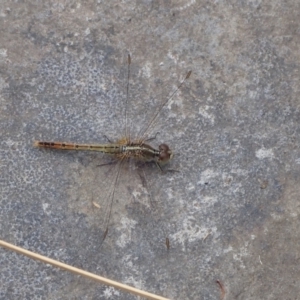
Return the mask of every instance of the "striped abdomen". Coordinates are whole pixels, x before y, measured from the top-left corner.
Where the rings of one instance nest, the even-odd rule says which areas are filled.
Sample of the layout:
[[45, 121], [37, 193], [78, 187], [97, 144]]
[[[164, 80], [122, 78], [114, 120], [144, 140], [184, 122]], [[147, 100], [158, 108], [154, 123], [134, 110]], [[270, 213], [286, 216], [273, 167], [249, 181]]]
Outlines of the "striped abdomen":
[[122, 153], [122, 145], [116, 144], [79, 144], [71, 143], [57, 142], [35, 141], [33, 146], [40, 148], [47, 148], [61, 150], [75, 150], [92, 151], [96, 151], [104, 153], [113, 154], [117, 154]]

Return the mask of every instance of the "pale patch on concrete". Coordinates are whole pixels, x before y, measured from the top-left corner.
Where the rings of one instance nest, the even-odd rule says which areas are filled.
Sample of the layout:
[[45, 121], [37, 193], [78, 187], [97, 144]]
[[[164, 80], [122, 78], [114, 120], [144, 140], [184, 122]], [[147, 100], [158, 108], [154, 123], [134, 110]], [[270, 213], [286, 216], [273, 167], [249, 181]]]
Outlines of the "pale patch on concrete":
[[223, 249], [224, 254], [225, 253], [228, 253], [233, 251], [233, 247], [230, 245], [229, 244], [228, 248]]
[[48, 208], [49, 208], [49, 204], [47, 203], [43, 203], [42, 205], [43, 211], [44, 209], [45, 214], [49, 215]]
[[124, 247], [129, 243], [130, 243], [131, 237], [131, 230], [134, 229], [137, 222], [124, 216], [123, 216], [120, 221], [120, 226], [118, 226], [118, 231], [122, 233], [116, 242], [118, 246], [123, 248]]
[[202, 184], [202, 185], [209, 181], [209, 179], [210, 179], [214, 178], [218, 176], [218, 173], [212, 170], [212, 169], [208, 169], [204, 171], [201, 174], [200, 180], [196, 183], [198, 184]]
[[215, 203], [219, 201], [218, 200], [216, 197], [208, 196], [204, 196], [206, 197], [201, 198], [201, 204], [207, 206], [205, 207], [209, 207], [211, 206]]
[[114, 288], [112, 287], [108, 287], [104, 290], [103, 295], [103, 297], [104, 295], [106, 299], [111, 299], [109, 298], [113, 299], [116, 296], [120, 296], [120, 292]]
[[274, 157], [274, 153], [272, 149], [268, 149], [262, 148], [258, 150], [257, 149], [256, 154], [255, 152], [257, 158], [260, 159], [269, 158], [273, 159]]
[[190, 182], [191, 183], [188, 183], [187, 187], [186, 185], [186, 190], [188, 190], [190, 192], [195, 190], [195, 185]]
[[248, 246], [248, 242], [246, 242], [244, 246], [243, 246], [239, 249], [238, 253], [233, 254], [233, 259], [238, 262], [240, 263], [240, 267], [244, 269], [247, 267], [245, 265], [243, 259], [244, 258], [248, 256], [249, 256]]
[[210, 106], [206, 105], [204, 106], [199, 108], [199, 114], [204, 117], [204, 118], [209, 120], [213, 126], [215, 120], [215, 116], [214, 115], [209, 113]]
[[146, 62], [146, 63], [141, 69], [141, 73], [142, 73], [144, 77], [149, 78], [153, 77], [152, 76], [152, 71], [151, 73], [152, 68], [152, 64], [150, 62]]
[[196, 0], [190, 0], [188, 1], [184, 1], [181, 6], [176, 7], [171, 10], [173, 11], [182, 11], [188, 9], [188, 8], [196, 3]]
[[180, 244], [183, 246], [186, 241], [191, 242], [193, 242], [206, 238], [208, 234], [212, 234], [216, 232], [218, 228], [214, 227], [210, 228], [204, 227], [202, 227], [196, 224], [196, 220], [194, 218], [190, 217], [185, 220], [183, 220], [182, 229], [176, 232], [175, 234], [171, 235], [171, 239]]
[[3, 48], [0, 48], [0, 56], [3, 57], [7, 57], [7, 49]]

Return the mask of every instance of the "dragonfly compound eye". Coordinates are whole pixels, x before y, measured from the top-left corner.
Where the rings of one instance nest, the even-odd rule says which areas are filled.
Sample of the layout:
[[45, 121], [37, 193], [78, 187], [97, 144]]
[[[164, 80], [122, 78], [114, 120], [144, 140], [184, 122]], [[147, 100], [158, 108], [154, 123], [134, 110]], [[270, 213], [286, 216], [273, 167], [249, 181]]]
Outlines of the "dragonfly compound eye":
[[161, 144], [159, 147], [159, 162], [161, 163], [165, 163], [169, 161], [173, 156], [173, 154], [168, 145], [164, 144]]

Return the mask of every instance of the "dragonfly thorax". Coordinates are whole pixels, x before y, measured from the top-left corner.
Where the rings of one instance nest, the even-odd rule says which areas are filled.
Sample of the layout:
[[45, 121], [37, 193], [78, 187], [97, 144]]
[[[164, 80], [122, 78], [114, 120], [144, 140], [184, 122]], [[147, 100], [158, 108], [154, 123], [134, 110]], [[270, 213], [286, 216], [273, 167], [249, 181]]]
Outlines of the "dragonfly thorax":
[[122, 150], [122, 155], [120, 155], [120, 158], [133, 158], [141, 161], [154, 162], [161, 164], [164, 164], [168, 162], [173, 156], [173, 154], [168, 145], [164, 144], [159, 145], [159, 149], [158, 150], [147, 144], [143, 143], [135, 143], [133, 142], [126, 145], [123, 145]]

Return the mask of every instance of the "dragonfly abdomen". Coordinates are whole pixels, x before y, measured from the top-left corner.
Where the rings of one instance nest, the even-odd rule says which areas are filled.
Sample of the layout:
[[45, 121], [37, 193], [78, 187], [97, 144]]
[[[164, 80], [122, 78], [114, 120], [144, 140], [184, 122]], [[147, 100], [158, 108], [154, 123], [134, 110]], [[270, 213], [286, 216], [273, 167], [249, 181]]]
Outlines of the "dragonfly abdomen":
[[96, 151], [109, 154], [118, 154], [122, 153], [123, 149], [122, 151], [123, 146], [122, 145], [114, 144], [79, 144], [73, 143], [55, 142], [39, 141], [35, 141], [33, 146], [40, 148], [46, 148], [60, 150], [67, 150]]

